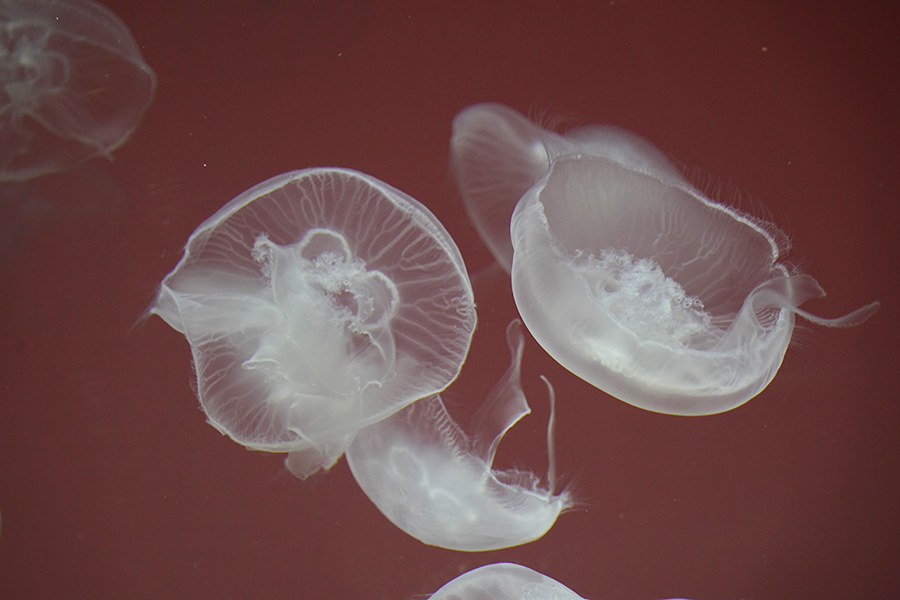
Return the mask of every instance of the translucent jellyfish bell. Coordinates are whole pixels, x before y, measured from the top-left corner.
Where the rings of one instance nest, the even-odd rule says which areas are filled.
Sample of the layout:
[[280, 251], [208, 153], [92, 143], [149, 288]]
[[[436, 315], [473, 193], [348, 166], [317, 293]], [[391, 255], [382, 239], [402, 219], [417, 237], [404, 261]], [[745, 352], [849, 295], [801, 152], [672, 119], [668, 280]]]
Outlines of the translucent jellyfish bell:
[[529, 568], [513, 563], [496, 563], [479, 567], [462, 574], [444, 585], [431, 596], [430, 600], [545, 600], [585, 600], [573, 591], [555, 580]]
[[154, 95], [155, 74], [144, 62], [138, 47], [126, 25], [109, 9], [91, 0], [1, 0], [0, 5], [0, 181], [23, 180], [64, 169], [96, 155], [109, 156], [134, 130]]
[[242, 193], [199, 226], [187, 242], [183, 258], [163, 282], [152, 311], [188, 338], [194, 358], [199, 399], [211, 424], [241, 444], [259, 450], [290, 453], [287, 465], [300, 478], [334, 464], [359, 429], [384, 418], [415, 400], [438, 392], [455, 379], [468, 351], [476, 319], [472, 291], [459, 250], [438, 220], [415, 199], [368, 175], [345, 169], [309, 169], [281, 174]]
[[548, 171], [550, 156], [544, 142], [560, 136], [539, 127], [511, 108], [499, 104], [484, 103], [472, 106], [460, 112], [453, 120], [451, 143], [451, 163], [464, 204], [473, 224], [501, 266], [508, 272], [511, 268], [513, 251], [509, 233], [510, 219], [517, 201]]
[[401, 529], [426, 544], [462, 551], [486, 551], [523, 544], [540, 538], [551, 528], [560, 513], [571, 505], [569, 493], [553, 494], [555, 475], [553, 444], [552, 415], [548, 429], [549, 470], [546, 488], [533, 473], [515, 470], [501, 471], [492, 469], [493, 460], [499, 443], [506, 431], [530, 411], [520, 384], [520, 365], [524, 342], [522, 324], [515, 320], [508, 329], [508, 340], [512, 354], [511, 365], [474, 417], [473, 437], [468, 437], [450, 416], [438, 395], [419, 400], [391, 416], [360, 431], [346, 453], [349, 466], [358, 484], [384, 515]]
[[590, 126], [571, 131], [564, 136], [542, 128], [511, 108], [497, 103], [480, 103], [464, 109], [453, 120], [451, 143], [451, 164], [466, 210], [474, 225], [498, 262], [507, 272], [511, 272], [513, 249], [510, 234], [510, 222], [513, 211], [522, 196], [545, 176], [553, 160], [566, 155], [590, 154], [607, 158], [643, 171], [650, 171], [666, 182], [683, 183], [684, 179], [660, 151], [634, 134], [614, 127]]
[[[805, 301], [825, 294], [813, 278], [795, 273], [779, 261], [789, 248], [787, 237], [773, 225], [710, 200], [688, 183], [659, 151], [633, 134], [606, 127], [591, 127], [562, 136], [545, 131], [504, 106], [477, 105], [462, 112], [454, 122], [453, 153], [458, 182], [470, 214], [493, 245], [498, 261], [506, 260], [501, 215], [512, 214], [508, 223], [513, 293], [523, 321], [543, 348], [570, 371], [610, 394], [636, 406], [663, 413], [689, 415], [715, 414], [739, 406], [763, 390], [776, 374], [791, 339], [795, 313], [824, 326], [850, 326], [862, 322], [878, 309], [877, 301], [838, 319], [822, 319], [797, 308]], [[513, 196], [535, 178], [519, 200]]]
[[495, 563], [476, 568], [460, 575], [443, 586], [431, 596], [429, 600], [585, 600], [571, 589], [549, 577], [524, 566], [512, 563]]

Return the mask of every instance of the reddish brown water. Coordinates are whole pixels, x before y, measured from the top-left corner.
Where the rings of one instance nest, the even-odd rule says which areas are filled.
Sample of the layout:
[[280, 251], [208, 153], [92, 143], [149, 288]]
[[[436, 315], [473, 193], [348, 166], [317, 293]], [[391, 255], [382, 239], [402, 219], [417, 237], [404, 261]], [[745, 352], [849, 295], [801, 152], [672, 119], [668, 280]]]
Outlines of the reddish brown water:
[[[101, 158], [59, 175], [0, 188], [0, 361], [3, 371], [0, 410], [0, 598], [404, 599], [430, 593], [459, 573], [489, 562], [512, 561], [540, 570], [592, 600], [883, 598], [893, 595], [900, 552], [897, 262], [900, 53], [896, 9], [795, 2], [635, 2], [485, 3], [236, 1], [184, 1], [107, 3], [128, 24], [159, 80], [156, 97], [139, 128], [110, 163]], [[456, 195], [447, 163], [451, 117], [465, 106], [489, 99], [569, 124], [608, 123], [636, 131], [681, 163], [698, 167], [757, 197], [794, 239], [793, 260], [818, 280], [830, 295], [803, 307], [824, 316], [837, 316], [879, 298], [882, 310], [863, 326], [846, 330], [802, 329], [772, 385], [743, 407], [718, 416], [687, 418], [649, 413], [617, 401], [566, 372], [528, 338], [523, 375], [534, 413], [511, 431], [500, 450], [500, 465], [545, 469], [546, 395], [538, 374], [548, 376], [558, 391], [558, 466], [583, 503], [536, 543], [480, 555], [425, 547], [389, 523], [358, 489], [343, 461], [327, 474], [302, 483], [284, 471], [280, 456], [246, 451], [206, 424], [192, 390], [188, 343], [157, 318], [130, 329], [179, 258], [186, 238], [200, 222], [245, 188], [284, 171], [312, 166], [342, 166], [361, 170], [405, 191], [427, 205], [454, 235], [475, 278], [480, 323], [468, 364], [446, 399], [461, 418], [470, 415], [509, 361], [503, 330], [516, 313], [507, 280], [494, 270]]]

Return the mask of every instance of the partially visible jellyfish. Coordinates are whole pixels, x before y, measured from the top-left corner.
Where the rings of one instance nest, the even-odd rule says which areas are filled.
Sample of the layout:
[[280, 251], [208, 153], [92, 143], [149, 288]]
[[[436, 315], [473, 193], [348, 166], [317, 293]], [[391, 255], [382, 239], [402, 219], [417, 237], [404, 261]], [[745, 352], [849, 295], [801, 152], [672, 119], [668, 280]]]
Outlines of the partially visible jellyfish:
[[359, 429], [384, 418], [415, 400], [439, 392], [455, 379], [467, 354], [476, 321], [474, 299], [461, 254], [448, 233], [428, 209], [404, 193], [368, 175], [346, 169], [324, 168], [289, 172], [263, 182], [236, 197], [198, 227], [189, 238], [182, 259], [163, 282], [155, 305], [150, 310], [187, 338], [194, 356], [199, 400], [212, 426], [251, 449], [290, 453], [286, 466], [301, 479], [336, 462]]
[[780, 261], [789, 248], [788, 239], [776, 226], [709, 199], [696, 189], [653, 146], [633, 134], [607, 127], [591, 127], [560, 135], [544, 130], [508, 108], [490, 104], [466, 108], [454, 121], [452, 155], [458, 183], [469, 212], [499, 261], [511, 270], [514, 298], [525, 324], [544, 349], [567, 369], [613, 396], [641, 408], [668, 414], [701, 415], [726, 411], [743, 404], [766, 387], [781, 366], [797, 315], [824, 326], [845, 327], [862, 323], [878, 309], [877, 301], [837, 319], [822, 319], [798, 308], [802, 303], [825, 293], [812, 277], [798, 273]]
[[460, 575], [443, 586], [430, 596], [430, 600], [586, 600], [572, 590], [554, 579], [521, 565], [512, 563], [495, 563], [476, 568]]
[[517, 470], [493, 470], [492, 465], [497, 448], [506, 431], [530, 411], [520, 383], [520, 367], [524, 343], [522, 322], [515, 320], [509, 326], [507, 335], [511, 353], [511, 365], [474, 416], [471, 437], [467, 436], [448, 413], [438, 394], [417, 401], [387, 418], [361, 430], [346, 452], [347, 461], [358, 484], [384, 515], [402, 530], [426, 544], [459, 551], [486, 551], [528, 543], [541, 537], [552, 527], [560, 513], [572, 505], [568, 492], [553, 494], [556, 477], [553, 432], [553, 393], [551, 388], [551, 415], [548, 430], [548, 474], [545, 486], [534, 473]]
[[479, 567], [462, 574], [444, 585], [430, 596], [431, 600], [586, 600], [569, 588], [549, 577], [522, 565], [511, 563], [496, 563]]
[[524, 194], [546, 175], [552, 161], [558, 157], [573, 154], [595, 154], [631, 166], [636, 169], [650, 171], [668, 182], [683, 182], [683, 177], [659, 150], [634, 134], [614, 127], [590, 126], [568, 132], [565, 136], [540, 127], [510, 107], [496, 103], [480, 103], [464, 109], [453, 120], [451, 142], [451, 165], [466, 210], [473, 224], [497, 261], [507, 272], [511, 272], [513, 249], [510, 234], [510, 220], [515, 207]]
[[467, 212], [473, 224], [497, 261], [509, 273], [511, 269], [513, 251], [509, 231], [511, 215], [519, 200], [548, 170], [550, 157], [544, 142], [563, 138], [539, 127], [506, 105], [483, 103], [464, 109], [453, 120], [451, 143], [451, 165]]
[[139, 49], [126, 25], [109, 9], [91, 0], [0, 0], [0, 181], [24, 180], [65, 169], [97, 155], [109, 157], [128, 137], [137, 126], [155, 91], [155, 74], [143, 60]]

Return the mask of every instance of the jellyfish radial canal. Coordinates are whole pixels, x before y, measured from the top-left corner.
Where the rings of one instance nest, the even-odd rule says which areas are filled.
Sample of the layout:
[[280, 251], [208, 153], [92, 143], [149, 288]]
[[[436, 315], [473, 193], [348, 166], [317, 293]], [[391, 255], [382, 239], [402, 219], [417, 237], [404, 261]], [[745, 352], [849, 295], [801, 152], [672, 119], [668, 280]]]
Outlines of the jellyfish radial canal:
[[804, 301], [825, 294], [815, 280], [789, 267], [782, 260], [789, 247], [787, 236], [772, 224], [707, 198], [681, 175], [656, 148], [633, 134], [615, 128], [592, 126], [561, 135], [542, 129], [507, 107], [491, 104], [469, 107], [456, 116], [451, 146], [454, 170], [468, 212], [498, 261], [511, 272], [513, 293], [523, 321], [543, 348], [567, 369], [606, 392], [635, 406], [667, 414], [697, 415], [717, 413], [739, 406], [763, 390], [779, 369], [792, 334], [796, 314], [826, 326], [850, 326], [862, 322], [878, 309], [877, 301], [838, 319], [823, 319], [798, 308]]

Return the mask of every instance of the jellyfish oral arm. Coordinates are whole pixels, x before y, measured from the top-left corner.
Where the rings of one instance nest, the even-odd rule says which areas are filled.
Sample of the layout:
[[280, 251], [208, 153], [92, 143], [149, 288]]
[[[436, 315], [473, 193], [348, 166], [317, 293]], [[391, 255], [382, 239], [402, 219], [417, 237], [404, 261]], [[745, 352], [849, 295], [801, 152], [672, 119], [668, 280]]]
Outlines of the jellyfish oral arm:
[[822, 318], [798, 307], [810, 299], [825, 297], [826, 293], [814, 278], [808, 275], [792, 275], [774, 279], [761, 286], [768, 291], [755, 290], [759, 295], [754, 301], [754, 309], [758, 310], [768, 304], [790, 310], [812, 323], [827, 327], [844, 328], [856, 326], [864, 322], [876, 313], [880, 307], [880, 301], [874, 301], [843, 316], [832, 318]]

